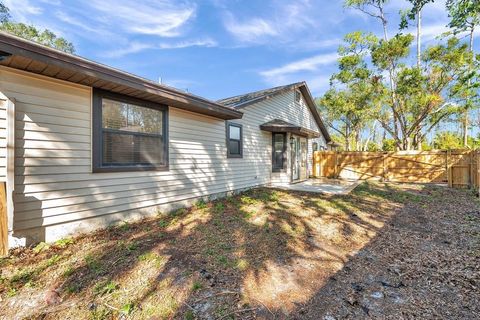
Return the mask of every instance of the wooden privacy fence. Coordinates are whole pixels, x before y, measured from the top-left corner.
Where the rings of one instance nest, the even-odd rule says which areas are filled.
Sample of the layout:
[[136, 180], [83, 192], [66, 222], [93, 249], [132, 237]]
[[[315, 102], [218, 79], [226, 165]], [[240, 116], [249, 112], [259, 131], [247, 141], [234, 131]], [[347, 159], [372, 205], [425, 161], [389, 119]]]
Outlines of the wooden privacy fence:
[[340, 178], [365, 180], [372, 179], [395, 182], [442, 183], [447, 183], [452, 187], [474, 187], [479, 188], [480, 180], [480, 151], [464, 150], [436, 150], [432, 151], [411, 151], [389, 152], [353, 152], [319, 151], [313, 153], [313, 177], [319, 177]]

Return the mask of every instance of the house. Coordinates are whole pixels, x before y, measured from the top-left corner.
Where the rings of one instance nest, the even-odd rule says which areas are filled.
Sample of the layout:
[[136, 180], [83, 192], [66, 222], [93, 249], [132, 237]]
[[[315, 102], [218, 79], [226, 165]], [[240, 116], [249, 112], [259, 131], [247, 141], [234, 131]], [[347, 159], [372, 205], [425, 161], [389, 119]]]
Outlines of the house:
[[312, 149], [326, 146], [330, 139], [305, 83], [298, 83], [230, 98], [215, 102], [97, 63], [0, 32], [0, 110], [1, 158], [0, 177], [5, 187], [6, 208], [0, 216], [1, 245], [12, 247], [43, 241], [50, 242], [73, 233], [88, 231], [120, 221], [138, 218], [192, 204], [204, 197], [218, 197], [230, 192], [263, 185], [288, 183], [308, 179]]

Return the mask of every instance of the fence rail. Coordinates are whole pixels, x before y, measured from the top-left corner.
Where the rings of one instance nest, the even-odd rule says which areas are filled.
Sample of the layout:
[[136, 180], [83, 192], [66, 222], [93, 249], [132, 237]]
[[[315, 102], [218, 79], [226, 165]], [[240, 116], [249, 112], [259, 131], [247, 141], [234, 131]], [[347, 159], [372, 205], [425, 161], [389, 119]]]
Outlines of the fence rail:
[[479, 189], [480, 181], [480, 151], [464, 150], [436, 150], [432, 151], [411, 151], [389, 152], [354, 152], [316, 151], [313, 156], [313, 176], [318, 177], [343, 178], [364, 180], [373, 179], [385, 181], [398, 182], [441, 183], [447, 183], [451, 187], [474, 187]]

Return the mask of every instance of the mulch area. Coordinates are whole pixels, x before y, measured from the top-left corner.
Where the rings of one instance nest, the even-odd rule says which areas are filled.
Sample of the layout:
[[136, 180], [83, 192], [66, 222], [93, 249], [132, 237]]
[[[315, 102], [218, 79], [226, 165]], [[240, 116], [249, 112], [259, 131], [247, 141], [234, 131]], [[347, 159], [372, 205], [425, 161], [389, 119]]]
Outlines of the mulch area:
[[341, 271], [331, 276], [327, 284], [291, 316], [297, 319], [357, 319], [362, 318], [385, 319], [480, 319], [480, 202], [468, 191], [425, 186], [409, 191], [418, 194], [418, 201], [408, 201], [386, 225], [375, 239], [366, 246], [345, 265]]

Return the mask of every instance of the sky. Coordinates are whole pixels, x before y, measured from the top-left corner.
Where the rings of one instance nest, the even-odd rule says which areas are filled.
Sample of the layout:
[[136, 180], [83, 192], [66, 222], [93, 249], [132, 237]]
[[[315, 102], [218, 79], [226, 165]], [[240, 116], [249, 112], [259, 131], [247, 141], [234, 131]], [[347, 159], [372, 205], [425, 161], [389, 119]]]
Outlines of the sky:
[[[370, 31], [380, 35], [381, 29], [378, 21], [356, 10], [344, 8], [341, 0], [292, 1], [268, 0], [205, 0], [199, 1], [177, 0], [87, 0], [4, 0], [14, 20], [49, 29], [71, 41], [76, 49], [76, 54], [95, 61], [214, 100], [275, 86], [301, 81], [306, 81], [314, 96], [319, 96], [328, 89], [330, 76], [337, 70], [337, 49], [346, 33], [358, 30]], [[423, 40], [425, 44], [435, 41], [435, 36], [445, 31], [448, 18], [444, 8], [444, 0], [437, 0], [425, 7], [423, 19], [424, 36]], [[391, 0], [386, 9], [390, 35], [396, 33], [399, 22], [398, 14], [400, 10], [408, 8], [408, 2], [401, 0]]]

